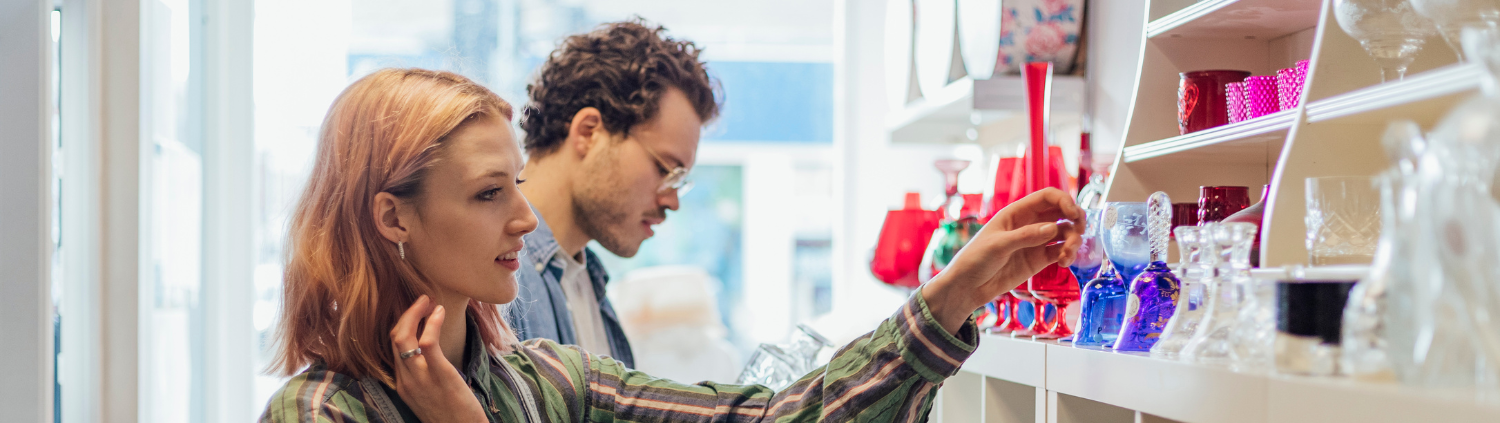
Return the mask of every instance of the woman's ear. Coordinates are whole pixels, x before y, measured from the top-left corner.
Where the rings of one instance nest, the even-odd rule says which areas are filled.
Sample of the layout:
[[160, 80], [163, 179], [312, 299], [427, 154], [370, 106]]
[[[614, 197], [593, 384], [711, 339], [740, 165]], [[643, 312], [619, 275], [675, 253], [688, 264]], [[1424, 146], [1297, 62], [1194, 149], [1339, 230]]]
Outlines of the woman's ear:
[[403, 243], [409, 240], [408, 230], [402, 219], [401, 207], [405, 207], [403, 202], [392, 194], [387, 192], [381, 192], [376, 195], [372, 209], [377, 228], [383, 237], [394, 243]]
[[589, 151], [594, 145], [598, 136], [606, 134], [602, 125], [602, 115], [598, 109], [591, 107], [584, 107], [577, 112], [570, 123], [568, 135], [565, 141], [564, 149], [573, 152], [576, 156], [581, 158], [587, 155]]

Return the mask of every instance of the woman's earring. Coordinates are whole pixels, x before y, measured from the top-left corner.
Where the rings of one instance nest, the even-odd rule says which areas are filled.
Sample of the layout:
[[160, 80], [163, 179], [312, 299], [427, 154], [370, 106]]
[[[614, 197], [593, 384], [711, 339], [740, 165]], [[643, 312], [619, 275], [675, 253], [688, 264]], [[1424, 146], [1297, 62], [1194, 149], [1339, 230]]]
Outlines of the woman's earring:
[[398, 251], [401, 259], [405, 261], [404, 242], [398, 242]]

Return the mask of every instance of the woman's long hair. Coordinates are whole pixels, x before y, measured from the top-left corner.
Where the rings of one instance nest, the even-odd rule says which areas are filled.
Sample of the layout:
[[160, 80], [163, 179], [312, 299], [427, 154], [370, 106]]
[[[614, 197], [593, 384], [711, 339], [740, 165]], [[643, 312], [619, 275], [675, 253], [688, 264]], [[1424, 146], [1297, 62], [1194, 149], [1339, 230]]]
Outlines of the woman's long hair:
[[[394, 361], [389, 333], [401, 314], [421, 295], [432, 293], [432, 287], [419, 271], [399, 256], [397, 245], [379, 234], [372, 210], [375, 196], [382, 191], [410, 201], [419, 199], [427, 172], [441, 157], [445, 137], [466, 122], [479, 117], [511, 119], [511, 106], [492, 92], [462, 76], [447, 72], [414, 69], [383, 69], [357, 80], [341, 93], [331, 107], [322, 127], [314, 168], [290, 223], [281, 320], [277, 329], [277, 353], [270, 371], [289, 376], [318, 361], [330, 370], [359, 378], [372, 376], [392, 385]], [[477, 324], [481, 338], [492, 353], [505, 353], [516, 340], [494, 305], [471, 300], [467, 312]], [[460, 319], [451, 319], [445, 324], [466, 324]]]

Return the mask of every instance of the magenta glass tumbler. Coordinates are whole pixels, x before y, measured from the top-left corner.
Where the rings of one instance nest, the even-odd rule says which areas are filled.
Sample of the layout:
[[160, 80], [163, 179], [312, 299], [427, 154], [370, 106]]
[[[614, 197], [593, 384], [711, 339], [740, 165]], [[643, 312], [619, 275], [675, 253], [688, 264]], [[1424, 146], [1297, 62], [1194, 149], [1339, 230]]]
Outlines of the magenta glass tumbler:
[[1252, 119], [1277, 112], [1279, 107], [1277, 100], [1276, 83], [1274, 76], [1252, 76], [1245, 79], [1245, 87], [1246, 97], [1245, 101], [1246, 115], [1246, 120]]
[[1226, 85], [1226, 98], [1228, 118], [1230, 123], [1245, 121], [1245, 103], [1244, 82], [1233, 82]]

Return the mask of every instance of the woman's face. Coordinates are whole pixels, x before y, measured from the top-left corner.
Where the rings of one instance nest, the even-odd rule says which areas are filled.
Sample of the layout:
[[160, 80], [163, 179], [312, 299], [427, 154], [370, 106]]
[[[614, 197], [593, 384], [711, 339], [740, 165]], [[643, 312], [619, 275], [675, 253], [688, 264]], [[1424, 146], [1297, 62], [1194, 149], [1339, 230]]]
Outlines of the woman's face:
[[509, 126], [502, 119], [482, 118], [463, 124], [450, 135], [436, 164], [427, 171], [420, 197], [396, 209], [401, 223], [407, 229], [406, 258], [435, 286], [437, 299], [455, 294], [493, 304], [509, 303], [516, 297], [517, 285], [514, 274], [519, 267], [518, 257], [523, 245], [522, 236], [536, 229], [537, 221], [519, 188], [517, 178], [524, 163]]

